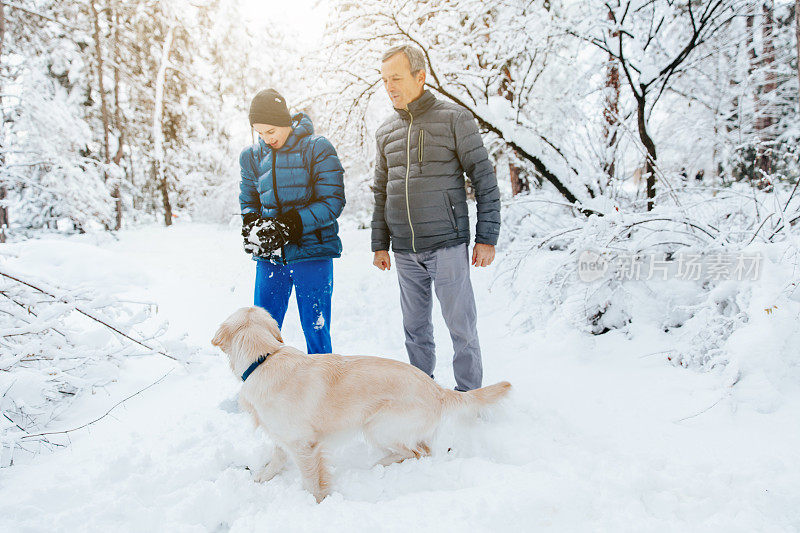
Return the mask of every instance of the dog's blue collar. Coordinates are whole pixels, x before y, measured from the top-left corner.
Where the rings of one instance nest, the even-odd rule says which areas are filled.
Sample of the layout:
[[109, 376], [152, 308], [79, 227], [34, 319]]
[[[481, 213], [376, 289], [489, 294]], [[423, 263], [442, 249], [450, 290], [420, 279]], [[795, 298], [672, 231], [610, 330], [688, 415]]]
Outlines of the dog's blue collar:
[[242, 374], [241, 378], [243, 382], [256, 370], [258, 366], [262, 364], [271, 354], [267, 352], [267, 354], [262, 355], [246, 369], [244, 373]]

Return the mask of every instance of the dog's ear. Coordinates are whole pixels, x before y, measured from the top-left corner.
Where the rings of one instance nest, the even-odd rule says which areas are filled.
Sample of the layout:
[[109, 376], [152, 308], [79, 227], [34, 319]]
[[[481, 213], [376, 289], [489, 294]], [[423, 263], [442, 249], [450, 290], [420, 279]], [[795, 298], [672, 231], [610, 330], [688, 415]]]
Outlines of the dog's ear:
[[232, 331], [230, 327], [226, 321], [221, 324], [211, 342], [213, 346], [221, 347], [225, 344], [230, 342]]
[[267, 310], [261, 307], [255, 306], [249, 308], [249, 313], [248, 320], [251, 320], [254, 325], [263, 326], [278, 342], [282, 343], [284, 342], [281, 335], [280, 328], [277, 322]]
[[284, 342], [281, 335], [280, 329], [278, 325], [277, 321], [268, 314], [268, 323], [267, 328], [270, 333], [275, 337], [277, 341], [282, 343]]

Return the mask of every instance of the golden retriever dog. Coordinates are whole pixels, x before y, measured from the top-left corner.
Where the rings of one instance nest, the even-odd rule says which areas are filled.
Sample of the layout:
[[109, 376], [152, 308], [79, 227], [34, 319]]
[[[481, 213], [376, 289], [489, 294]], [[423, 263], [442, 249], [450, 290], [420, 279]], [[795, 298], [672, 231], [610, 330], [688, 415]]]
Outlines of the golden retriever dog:
[[330, 493], [330, 475], [326, 463], [326, 447], [333, 436], [348, 431], [361, 431], [368, 443], [387, 454], [378, 464], [386, 465], [431, 454], [429, 444], [444, 415], [464, 412], [477, 414], [480, 408], [497, 402], [509, 392], [511, 385], [506, 381], [467, 392], [460, 392], [443, 388], [422, 371], [407, 363], [378, 357], [325, 354], [310, 355], [284, 344], [276, 321], [261, 307], [246, 307], [236, 311], [222, 323], [211, 342], [228, 356], [231, 369], [238, 376], [246, 374], [239, 396], [239, 402], [243, 410], [251, 414], [256, 425], [263, 428], [276, 445], [272, 460], [256, 474], [256, 481], [265, 483], [281, 471], [289, 457], [298, 465], [305, 487], [319, 502]]

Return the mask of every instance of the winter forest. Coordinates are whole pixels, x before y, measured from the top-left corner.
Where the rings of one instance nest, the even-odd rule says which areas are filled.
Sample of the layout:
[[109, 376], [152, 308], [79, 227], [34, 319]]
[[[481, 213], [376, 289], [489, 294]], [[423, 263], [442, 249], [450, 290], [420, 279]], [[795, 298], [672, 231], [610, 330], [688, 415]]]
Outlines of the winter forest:
[[[0, 15], [0, 530], [5, 531], [433, 531], [799, 531], [800, 516], [800, 0], [294, 0], [2, 0]], [[221, 321], [237, 308], [253, 305], [255, 265], [241, 245], [240, 152], [259, 141], [247, 118], [253, 96], [273, 87], [333, 145], [343, 168], [346, 204], [338, 220], [343, 254], [334, 260], [332, 350], [343, 355], [373, 355], [408, 362], [396, 269], [375, 269], [369, 236], [375, 202], [376, 132], [393, 110], [381, 77], [383, 53], [399, 44], [413, 44], [425, 54], [426, 88], [439, 100], [465, 107], [474, 118], [498, 181], [502, 216], [495, 263], [470, 269], [477, 307], [485, 386], [508, 379], [513, 393], [492, 415], [442, 426], [429, 456], [374, 468], [373, 451], [363, 441], [336, 449], [331, 495], [317, 505], [292, 467], [267, 483], [255, 483], [251, 471], [268, 460], [274, 444], [236, 404], [241, 382], [210, 341]], [[454, 389], [451, 338], [437, 300], [433, 309], [437, 383]], [[306, 349], [294, 295], [281, 332], [286, 344]], [[465, 180], [472, 237], [475, 233], [476, 188]]]

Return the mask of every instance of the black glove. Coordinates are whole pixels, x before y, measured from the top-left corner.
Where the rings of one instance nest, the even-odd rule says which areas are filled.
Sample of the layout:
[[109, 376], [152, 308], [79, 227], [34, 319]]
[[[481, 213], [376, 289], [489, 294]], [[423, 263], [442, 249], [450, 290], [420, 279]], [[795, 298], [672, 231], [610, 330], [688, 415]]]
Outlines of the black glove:
[[298, 242], [303, 234], [303, 229], [301, 217], [296, 210], [292, 209], [276, 217], [276, 220], [282, 224], [287, 228], [288, 232], [287, 238], [288, 242]]
[[275, 218], [265, 220], [257, 231], [258, 238], [261, 244], [259, 252], [259, 255], [268, 255], [275, 250], [282, 248], [287, 242], [298, 242], [302, 235], [302, 222], [299, 213], [293, 209], [285, 213], [279, 215]]
[[257, 214], [253, 213], [248, 213], [243, 215], [243, 224], [241, 232], [244, 242], [244, 249], [246, 253], [251, 254], [257, 253], [259, 249], [259, 242], [253, 242], [253, 236], [251, 236], [252, 229], [261, 221], [261, 217]]
[[263, 256], [269, 256], [272, 252], [281, 248], [288, 242], [299, 242], [303, 232], [302, 223], [299, 213], [293, 209], [274, 218], [263, 219], [257, 215], [252, 213], [243, 216], [242, 235], [244, 239], [244, 248], [247, 253]]
[[[276, 218], [263, 219], [254, 226], [251, 232], [250, 242], [257, 240], [259, 244], [257, 255], [262, 256], [269, 256], [274, 251], [279, 249], [288, 242], [290, 233], [288, 226]], [[251, 236], [255, 234], [255, 239]]]
[[254, 224], [262, 218], [258, 214], [254, 213], [247, 213], [242, 216], [243, 225], [242, 232], [242, 236], [246, 236], [252, 228]]

